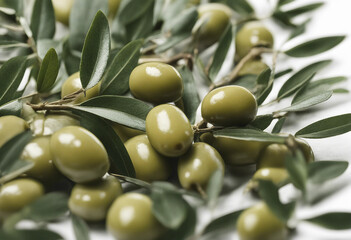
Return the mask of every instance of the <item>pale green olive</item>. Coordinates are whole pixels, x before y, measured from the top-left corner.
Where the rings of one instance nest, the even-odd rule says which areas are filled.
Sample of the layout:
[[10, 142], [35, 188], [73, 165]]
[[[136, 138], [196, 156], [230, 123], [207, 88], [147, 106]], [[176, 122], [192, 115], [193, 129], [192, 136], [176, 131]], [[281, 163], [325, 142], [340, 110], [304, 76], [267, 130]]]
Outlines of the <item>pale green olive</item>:
[[129, 139], [136, 136], [140, 135], [145, 134], [145, 132], [135, 129], [127, 127], [117, 123], [113, 122], [112, 121], [111, 125], [115, 132], [123, 142], [125, 142]]
[[190, 147], [192, 143], [194, 135], [193, 130], [189, 121], [184, 113], [178, 108], [174, 106], [165, 104], [154, 107], [148, 114], [146, 120], [146, 129], [147, 135], [152, 146], [161, 154], [165, 156], [173, 157], [177, 157], [183, 155]]
[[29, 177], [31, 177], [40, 180], [44, 182], [53, 182], [57, 180], [60, 176], [60, 175], [53, 163], [53, 159], [50, 148], [50, 137], [39, 137], [34, 139], [26, 145], [22, 153], [21, 158], [26, 161], [34, 163], [33, 167], [24, 173]]
[[23, 178], [21, 179], [13, 180], [4, 184], [0, 186], [0, 220], [6, 218], [10, 215], [20, 210], [40, 197], [44, 194], [44, 187], [38, 181], [27, 178]]
[[244, 126], [253, 121], [256, 116], [257, 110], [257, 104], [256, 100], [254, 96], [251, 92], [244, 88], [239, 86], [225, 86], [213, 90], [206, 95], [202, 102], [201, 112], [203, 119], [210, 123], [214, 125], [223, 126]]
[[241, 76], [249, 74], [258, 75], [268, 68], [267, 64], [266, 64], [260, 60], [251, 60], [247, 62], [246, 62], [240, 70], [238, 74], [238, 76]]
[[138, 66], [133, 70], [130, 76], [129, 81], [130, 90], [134, 97], [141, 100], [149, 102], [155, 104], [159, 104], [176, 101], [182, 97], [183, 91], [183, 85], [182, 78], [178, 71], [172, 66], [168, 64], [157, 62], [148, 62], [150, 63], [145, 63]]
[[193, 145], [190, 149], [185, 155], [181, 156], [178, 162], [178, 174], [179, 180], [184, 189], [195, 189], [199, 186], [204, 189], [206, 187], [209, 180], [211, 176], [215, 171], [219, 169], [224, 175], [224, 164], [223, 160], [221, 156], [216, 149], [205, 143], [202, 142], [198, 142], [193, 144]]
[[107, 219], [107, 227], [114, 237], [119, 240], [152, 240], [156, 239], [164, 232], [164, 228], [158, 221], [154, 216], [152, 212], [152, 203], [151, 199], [147, 196], [139, 193], [128, 193], [121, 196], [114, 201], [108, 212]]
[[75, 0], [52, 0], [52, 2], [55, 14], [56, 20], [66, 25], [70, 24], [69, 23], [69, 18], [70, 14], [74, 1]]
[[150, 182], [155, 181], [159, 181], [168, 179], [170, 175], [170, 168], [169, 163], [170, 159], [161, 155], [155, 150], [154, 150], [149, 141], [147, 135], [139, 135], [128, 140], [125, 144], [127, 150], [134, 166], [136, 174], [136, 178], [146, 181]]
[[257, 190], [258, 186], [258, 181], [261, 180], [267, 180], [271, 181], [277, 185], [285, 181], [289, 176], [289, 175], [286, 169], [282, 168], [262, 168], [257, 170], [248, 184], [247, 187], [248, 190]]
[[275, 216], [268, 207], [265, 203], [260, 203], [242, 212], [237, 221], [237, 231], [239, 235], [240, 240], [283, 240], [287, 239], [287, 229], [284, 223]]
[[110, 165], [107, 153], [105, 148], [98, 138], [89, 131], [81, 127], [75, 126], [69, 126], [59, 130], [52, 135], [50, 143], [50, 147], [53, 157], [54, 163], [60, 172], [73, 181], [77, 183], [87, 183], [101, 178], [109, 169]]
[[86, 184], [76, 184], [73, 188], [68, 203], [70, 211], [76, 215], [88, 221], [98, 221], [106, 219], [108, 209], [116, 198], [121, 195], [122, 195], [123, 191], [120, 182], [116, 178], [112, 177], [107, 177], [106, 179], [102, 179], [92, 183]]
[[108, 0], [108, 6], [109, 10], [108, 15], [110, 18], [114, 18], [118, 11], [121, 1], [122, 0]]
[[0, 147], [9, 140], [29, 128], [27, 124], [26, 121], [16, 116], [8, 115], [10, 116], [6, 116], [0, 117]]
[[[79, 72], [76, 72], [66, 79], [62, 86], [61, 91], [61, 97], [63, 98], [83, 88], [82, 87], [82, 86]], [[74, 104], [78, 104], [83, 102], [91, 98], [98, 96], [100, 90], [101, 82], [100, 82], [93, 87], [87, 90], [84, 96], [84, 93], [80, 93], [77, 97], [73, 102]]]

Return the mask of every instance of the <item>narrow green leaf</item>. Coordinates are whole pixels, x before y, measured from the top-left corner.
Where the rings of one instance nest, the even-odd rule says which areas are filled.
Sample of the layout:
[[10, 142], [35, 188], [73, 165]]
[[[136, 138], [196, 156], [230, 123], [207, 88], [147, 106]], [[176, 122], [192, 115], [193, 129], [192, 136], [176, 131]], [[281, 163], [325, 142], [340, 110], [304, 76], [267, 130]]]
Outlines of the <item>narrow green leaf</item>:
[[64, 238], [57, 233], [50, 230], [44, 229], [22, 229], [20, 230], [12, 230], [11, 232], [7, 232], [0, 230], [0, 238], [6, 240], [36, 240], [40, 239], [51, 240], [63, 240]]
[[126, 149], [123, 143], [108, 122], [100, 118], [88, 113], [79, 113], [82, 117], [80, 122], [81, 126], [89, 130], [98, 137], [105, 147], [109, 156], [112, 171], [117, 173], [123, 175], [131, 177], [135, 177], [135, 171], [132, 162]]
[[324, 119], [311, 124], [298, 131], [295, 135], [296, 136], [304, 138], [325, 138], [340, 135], [348, 132], [351, 131], [351, 114], [342, 114], [344, 115], [340, 115]]
[[240, 211], [236, 211], [232, 212], [220, 217], [213, 220], [205, 227], [204, 231], [204, 235], [211, 234], [216, 234], [219, 232], [225, 231], [228, 230], [234, 230], [236, 227], [236, 222], [240, 215], [244, 210], [238, 210]]
[[257, 98], [257, 104], [260, 105], [263, 103], [268, 96], [270, 92], [271, 92], [273, 87], [273, 83], [271, 73], [271, 69], [267, 68], [267, 69], [260, 73], [260, 74], [257, 78], [256, 83], [257, 81], [257, 89], [255, 93], [255, 95]]
[[227, 5], [231, 7], [235, 11], [241, 15], [249, 15], [254, 13], [254, 10], [250, 4], [245, 0], [239, 0], [231, 1], [233, 0], [228, 0], [227, 3]]
[[301, 150], [296, 150], [294, 154], [290, 154], [286, 157], [285, 161], [285, 165], [290, 177], [291, 181], [295, 187], [299, 189], [303, 192], [305, 192], [306, 188], [306, 183], [308, 176], [306, 162], [304, 158], [304, 156]]
[[72, 223], [75, 236], [75, 239], [78, 240], [90, 240], [89, 231], [88, 225], [86, 223], [83, 219], [73, 214], [71, 215], [72, 219]]
[[98, 11], [95, 17], [87, 34], [84, 44], [83, 48], [81, 61], [80, 66], [80, 77], [83, 89], [88, 89], [94, 86], [98, 83], [102, 76], [106, 67], [108, 59], [110, 48], [110, 36], [108, 20], [102, 11]]
[[17, 99], [14, 100], [9, 102], [5, 104], [0, 106], [0, 116], [11, 115], [19, 116], [21, 115], [22, 107], [22, 101]]
[[329, 212], [331, 213], [326, 213], [312, 218], [304, 219], [303, 220], [320, 226], [329, 229], [338, 230], [342, 230], [351, 229], [351, 213], [343, 212]]
[[31, 22], [30, 27], [32, 31], [33, 35], [33, 37], [36, 41], [40, 39], [52, 38], [54, 36], [55, 32], [55, 18], [53, 6], [51, 1], [45, 0], [35, 0], [35, 2], [31, 18]]
[[316, 162], [312, 162], [308, 164], [308, 180], [316, 184], [321, 184], [324, 182], [337, 177], [344, 173], [348, 166], [349, 165], [347, 161], [320, 161]]
[[207, 201], [209, 207], [214, 207], [217, 201], [219, 195], [222, 189], [223, 185], [223, 180], [224, 176], [223, 175], [222, 170], [218, 169], [215, 171], [214, 171], [209, 179], [209, 181], [206, 189]]
[[14, 9], [16, 12], [16, 16], [23, 16], [23, 14], [25, 6], [25, 2], [22, 0], [4, 0], [4, 4], [5, 3], [7, 7]]
[[280, 7], [289, 3], [293, 2], [295, 0], [278, 0], [277, 6]]
[[311, 82], [307, 85], [307, 89], [310, 90], [319, 86], [326, 85], [331, 86], [335, 84], [342, 83], [340, 82], [344, 82], [349, 78], [342, 76], [337, 76], [339, 77], [334, 77], [326, 78], [318, 80], [313, 81]]
[[136, 20], [144, 15], [146, 11], [150, 8], [151, 4], [153, 4], [154, 0], [148, 0], [138, 1], [128, 0], [123, 6], [119, 13], [118, 19], [122, 24], [126, 25]]
[[314, 3], [303, 6], [293, 9], [289, 10], [284, 13], [288, 14], [291, 17], [295, 17], [302, 14], [315, 10], [320, 7], [324, 5], [324, 3], [322, 2], [316, 2], [318, 3]]
[[275, 134], [280, 133], [286, 120], [286, 117], [283, 117], [279, 119], [276, 123], [272, 130], [272, 133]]
[[351, 92], [347, 89], [343, 88], [336, 88], [338, 89], [333, 89], [333, 93], [336, 93], [343, 94]]
[[70, 49], [68, 40], [63, 43], [63, 48], [62, 57], [64, 64], [66, 72], [67, 70], [68, 75], [71, 75], [79, 71], [80, 64], [81, 58], [81, 53], [75, 50]]
[[312, 76], [318, 71], [326, 66], [331, 63], [331, 60], [324, 60], [322, 61], [316, 62], [305, 67], [299, 71], [297, 72], [286, 81], [281, 88], [278, 94], [278, 98], [281, 99], [289, 96], [296, 92], [299, 89], [305, 84], [309, 81], [310, 81]]
[[221, 69], [226, 57], [231, 44], [233, 41], [233, 33], [232, 26], [230, 23], [222, 35], [217, 48], [214, 54], [213, 60], [211, 65], [209, 69], [209, 75], [210, 79], [214, 82], [220, 70]]
[[216, 136], [222, 136], [231, 138], [236, 139], [250, 141], [269, 142], [284, 143], [287, 137], [283, 136], [275, 135], [269, 133], [254, 129], [246, 128], [241, 128], [237, 129], [233, 128], [225, 128], [227, 129], [218, 130], [213, 132], [215, 137]]
[[190, 37], [192, 29], [194, 25], [198, 18], [198, 14], [197, 9], [196, 7], [191, 7], [193, 8], [186, 9], [174, 18], [169, 18], [163, 25], [162, 31], [164, 32], [168, 32], [169, 30], [173, 36], [186, 34]]
[[59, 63], [57, 54], [55, 50], [56, 49], [51, 48], [47, 53], [44, 58], [42, 62], [37, 80], [37, 88], [38, 92], [44, 92], [49, 91], [54, 84], [56, 80], [59, 70]]
[[140, 50], [143, 44], [143, 40], [136, 40], [131, 42], [121, 49], [115, 57], [106, 72], [102, 80], [100, 93], [104, 95], [118, 95], [125, 94], [129, 89], [129, 76], [133, 69], [137, 66], [140, 55]]
[[288, 40], [290, 40], [294, 38], [303, 34], [306, 30], [306, 29], [307, 24], [311, 21], [311, 19], [307, 19], [306, 21], [299, 25], [295, 27], [291, 33]]
[[38, 40], [36, 44], [38, 55], [41, 59], [43, 59], [49, 50], [53, 48], [56, 52], [58, 56], [58, 58], [61, 58], [61, 56], [63, 49], [63, 41], [50, 39], [40, 39], [42, 40]]
[[270, 125], [273, 120], [274, 119], [272, 114], [268, 114], [264, 115], [260, 115], [256, 116], [255, 120], [250, 123], [250, 127], [251, 126], [258, 129], [263, 130], [264, 130]]
[[17, 160], [19, 161], [15, 161], [9, 169], [5, 172], [3, 177], [0, 177], [0, 184], [10, 181], [18, 177], [32, 168], [33, 168], [34, 164], [33, 162], [29, 162], [21, 160]]
[[279, 23], [285, 27], [285, 26], [293, 28], [296, 28], [296, 26], [291, 20], [289, 15], [282, 11], [278, 9], [273, 13], [272, 17], [273, 17], [274, 21], [275, 20]]
[[169, 37], [165, 43], [158, 45], [158, 46], [155, 50], [156, 55], [157, 54], [162, 53], [173, 47], [184, 40], [189, 37], [189, 34], [185, 33], [187, 34], [181, 34]]
[[246, 88], [247, 89], [251, 92], [254, 93], [256, 89], [257, 81], [256, 83], [257, 78], [257, 75], [251, 74], [245, 74], [245, 75], [238, 77], [235, 81], [235, 85], [241, 86]]
[[329, 50], [341, 43], [345, 38], [345, 36], [329, 36], [331, 37], [326, 37], [312, 40], [299, 45], [292, 48], [284, 52], [289, 56], [294, 57], [304, 57], [313, 56]]
[[277, 79], [293, 71], [293, 69], [289, 68], [290, 69], [283, 70], [279, 72], [274, 75], [274, 79]]

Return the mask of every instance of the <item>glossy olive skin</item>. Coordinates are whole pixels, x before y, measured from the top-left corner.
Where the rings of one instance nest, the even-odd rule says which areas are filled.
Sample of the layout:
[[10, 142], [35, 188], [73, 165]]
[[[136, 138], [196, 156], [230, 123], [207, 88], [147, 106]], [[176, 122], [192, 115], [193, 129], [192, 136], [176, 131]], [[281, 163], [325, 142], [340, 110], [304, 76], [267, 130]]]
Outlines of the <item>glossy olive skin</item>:
[[22, 159], [34, 163], [34, 165], [29, 171], [25, 172], [26, 176], [34, 178], [40, 180], [44, 182], [52, 182], [56, 180], [61, 176], [53, 163], [53, 157], [51, 153], [50, 146], [50, 137], [39, 137], [35, 138], [25, 146], [21, 156]]
[[204, 142], [208, 143], [218, 151], [222, 157], [226, 164], [233, 166], [240, 166], [252, 164], [256, 163], [260, 155], [260, 153], [268, 144], [264, 142], [252, 141], [248, 141], [233, 139], [226, 137], [215, 137], [210, 133], [206, 133], [201, 135], [200, 139]]
[[69, 18], [70, 14], [74, 1], [75, 0], [52, 0], [52, 2], [55, 14], [56, 20], [66, 25], [70, 24], [69, 23]]
[[202, 24], [199, 33], [199, 39], [201, 43], [206, 46], [210, 45], [218, 41], [223, 33], [230, 22], [230, 20], [232, 13], [231, 9], [227, 6], [223, 4], [217, 3], [209, 3], [207, 4], [203, 4], [199, 6], [198, 11], [198, 16], [199, 18], [196, 24], [201, 24]]
[[244, 211], [239, 217], [237, 221], [237, 231], [239, 235], [239, 240], [283, 240], [287, 239], [287, 230], [283, 222], [281, 221], [273, 214], [265, 203], [260, 203]]
[[121, 196], [114, 201], [108, 212], [107, 219], [107, 227], [114, 237], [119, 240], [152, 240], [156, 239], [163, 233], [164, 229], [158, 221], [154, 216], [152, 212], [152, 203], [151, 199], [147, 196], [139, 193], [128, 193]]
[[135, 129], [127, 127], [117, 123], [112, 122], [111, 125], [115, 132], [123, 142], [125, 142], [129, 139], [136, 136], [140, 135], [145, 134], [145, 132]]
[[258, 46], [272, 47], [273, 45], [273, 37], [270, 31], [260, 22], [248, 22], [237, 32], [236, 39], [236, 54], [239, 59], [240, 59], [247, 55], [253, 47]]
[[29, 128], [26, 122], [26, 121], [16, 116], [8, 115], [10, 116], [6, 116], [0, 117], [0, 147], [2, 146], [9, 140]]
[[178, 174], [179, 180], [183, 188], [188, 189], [196, 189], [197, 185], [205, 189], [210, 178], [213, 173], [219, 168], [224, 174], [224, 164], [223, 160], [221, 156], [216, 149], [205, 143], [201, 142], [198, 142], [193, 144], [191, 148], [185, 155], [181, 156], [178, 162]]
[[134, 166], [136, 174], [136, 178], [149, 182], [156, 181], [160, 181], [168, 179], [171, 173], [169, 164], [170, 160], [166, 157], [163, 156], [153, 149], [148, 139], [147, 135], [143, 134], [132, 138], [128, 140], [125, 144], [127, 150]]
[[[73, 74], [68, 78], [66, 79], [62, 86], [61, 91], [61, 96], [62, 98], [75, 92], [83, 88], [82, 87], [82, 86], [79, 72]], [[80, 93], [77, 98], [73, 101], [74, 104], [78, 104], [83, 102], [91, 98], [98, 96], [100, 90], [101, 82], [98, 83], [98, 84], [91, 88], [86, 91], [86, 95], [84, 97], [84, 93]]]
[[113, 202], [118, 196], [122, 195], [123, 191], [120, 182], [116, 178], [112, 177], [107, 177], [106, 179], [102, 179], [92, 183], [88, 184], [76, 184], [73, 188], [69, 200], [68, 205], [71, 212], [87, 221], [98, 221], [106, 219], [108, 208], [111, 206]]
[[183, 112], [178, 108], [174, 106], [165, 104], [154, 107], [148, 114], [146, 120], [146, 132], [150, 142], [153, 147], [161, 154], [165, 156], [172, 157], [177, 157], [183, 155], [190, 147], [192, 143], [194, 135], [193, 130], [189, 121]]
[[258, 170], [257, 170], [248, 184], [247, 187], [248, 190], [257, 190], [258, 186], [258, 181], [261, 180], [267, 180], [271, 181], [276, 184], [282, 183], [284, 181], [289, 177], [289, 175], [286, 169], [280, 168], [262, 168]]
[[172, 66], [164, 63], [156, 62], [151, 62], [142, 64], [136, 67], [132, 72], [129, 79], [129, 86], [131, 92], [135, 98], [155, 104], [159, 104], [176, 101], [182, 97], [183, 91], [183, 84], [181, 76], [177, 70]]
[[247, 62], [246, 62], [240, 70], [238, 74], [238, 76], [241, 76], [249, 74], [258, 75], [262, 72], [268, 68], [267, 64], [266, 64], [260, 60], [251, 60]]
[[244, 88], [239, 86], [225, 86], [213, 90], [206, 95], [202, 102], [201, 111], [202, 116], [204, 120], [214, 125], [221, 126], [244, 126], [253, 121], [256, 116], [257, 112], [257, 104], [256, 100], [254, 96], [251, 92]]
[[106, 149], [97, 137], [87, 130], [81, 127], [75, 126], [69, 126], [59, 130], [52, 135], [50, 143], [50, 147], [53, 157], [54, 163], [60, 172], [73, 181], [77, 183], [87, 183], [101, 178], [109, 169], [110, 165]]
[[21, 179], [13, 180], [4, 184], [0, 188], [0, 220], [5, 218], [14, 213], [20, 210], [27, 205], [34, 201], [40, 197], [44, 194], [44, 188], [41, 183], [35, 180], [27, 178], [23, 178]]

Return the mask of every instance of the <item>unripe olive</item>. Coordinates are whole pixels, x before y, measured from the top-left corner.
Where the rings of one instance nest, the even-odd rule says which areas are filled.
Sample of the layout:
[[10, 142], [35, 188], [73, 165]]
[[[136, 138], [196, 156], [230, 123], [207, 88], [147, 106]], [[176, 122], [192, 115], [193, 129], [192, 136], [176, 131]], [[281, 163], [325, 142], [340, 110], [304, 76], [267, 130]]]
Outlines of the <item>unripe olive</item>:
[[130, 90], [133, 96], [141, 100], [149, 102], [155, 104], [159, 104], [176, 101], [182, 97], [183, 91], [183, 84], [181, 76], [177, 70], [172, 66], [164, 63], [156, 62], [148, 62], [150, 63], [145, 63], [138, 66], [133, 70], [130, 76], [129, 81]]
[[70, 14], [74, 1], [75, 0], [52, 0], [52, 2], [55, 14], [56, 20], [66, 25], [70, 24], [69, 23], [69, 18]]
[[247, 62], [246, 62], [240, 70], [238, 74], [238, 76], [241, 76], [249, 74], [258, 75], [268, 68], [267, 64], [266, 64], [260, 60], [251, 60]]
[[152, 203], [151, 199], [147, 196], [142, 194], [136, 193], [128, 193], [121, 196], [114, 201], [108, 212], [107, 219], [107, 226], [108, 230], [112, 233], [115, 238], [119, 240], [152, 240], [156, 239], [163, 233], [164, 229], [158, 221], [154, 216], [152, 212]]
[[21, 158], [24, 160], [34, 163], [34, 166], [25, 173], [27, 176], [38, 179], [44, 182], [52, 182], [56, 180], [60, 175], [53, 163], [53, 157], [51, 153], [50, 146], [50, 137], [39, 137], [34, 139], [26, 145], [22, 153]]
[[198, 142], [193, 144], [193, 145], [190, 149], [185, 155], [181, 156], [178, 162], [178, 175], [181, 185], [186, 189], [196, 188], [196, 186], [200, 186], [202, 188], [206, 188], [208, 182], [211, 176], [216, 170], [220, 169], [224, 175], [224, 164], [223, 160], [221, 156], [216, 149], [205, 143], [201, 142]]
[[21, 179], [13, 180], [4, 184], [0, 188], [0, 220], [5, 218], [14, 213], [20, 210], [27, 205], [34, 201], [40, 197], [44, 194], [44, 188], [40, 182], [31, 179], [23, 178]]
[[194, 135], [193, 130], [189, 121], [183, 112], [178, 108], [174, 106], [165, 104], [154, 107], [148, 114], [146, 120], [146, 129], [147, 135], [152, 146], [161, 154], [165, 156], [173, 157], [177, 157], [183, 155], [190, 147], [192, 143]]
[[210, 123], [214, 125], [225, 126], [244, 126], [253, 121], [256, 116], [257, 110], [257, 104], [256, 100], [254, 96], [251, 92], [244, 88], [239, 86], [225, 86], [213, 90], [206, 95], [202, 102], [201, 112], [203, 119]]
[[10, 116], [6, 116], [0, 117], [0, 147], [9, 140], [20, 133], [25, 131], [28, 127], [26, 121], [16, 116], [8, 115]]
[[[62, 98], [73, 93], [78, 91], [78, 90], [82, 89], [82, 86], [79, 72], [76, 72], [66, 79], [62, 86], [61, 91], [61, 96]], [[91, 88], [86, 91], [85, 96], [84, 93], [80, 93], [77, 97], [73, 102], [73, 103], [78, 104], [83, 102], [91, 98], [98, 96], [100, 90], [101, 82], [100, 82]]]
[[169, 159], [163, 156], [153, 149], [148, 139], [147, 135], [139, 135], [128, 140], [125, 144], [127, 150], [134, 166], [136, 174], [136, 178], [149, 182], [156, 181], [166, 180], [170, 176], [170, 172]]
[[118, 11], [121, 1], [122, 0], [108, 0], [108, 9], [109, 7], [108, 15], [110, 18], [114, 18]]
[[55, 166], [68, 178], [77, 183], [84, 183], [96, 180], [102, 177], [106, 173], [110, 166], [108, 156], [104, 146], [97, 137], [87, 130], [81, 127], [75, 126], [68, 126], [54, 133], [51, 138], [50, 147], [52, 153]]
[[129, 139], [136, 136], [140, 135], [145, 134], [145, 132], [135, 129], [127, 127], [117, 123], [113, 122], [112, 121], [111, 125], [115, 132], [123, 142], [125, 142]]
[[289, 175], [286, 169], [282, 168], [261, 168], [256, 171], [252, 178], [249, 182], [247, 186], [247, 189], [252, 190], [250, 189], [256, 190], [258, 187], [258, 181], [261, 180], [267, 180], [271, 181], [276, 184], [282, 183], [284, 181], [289, 177]]
[[220, 154], [226, 163], [232, 166], [236, 166], [247, 165], [256, 163], [260, 155], [260, 153], [268, 144], [264, 142], [252, 141], [239, 140], [226, 137], [215, 137], [210, 133], [206, 133], [201, 135], [200, 140], [207, 143], [214, 147]]
[[76, 215], [88, 221], [98, 221], [103, 220], [107, 217], [107, 212], [109, 208], [115, 199], [123, 193], [122, 188], [120, 182], [116, 178], [112, 177], [107, 177], [106, 179], [102, 179], [92, 183], [86, 184], [76, 184], [73, 188], [68, 203], [70, 211]]
[[236, 53], [239, 59], [240, 59], [247, 55], [253, 47], [258, 46], [272, 47], [273, 45], [273, 37], [270, 31], [260, 22], [248, 22], [237, 32], [236, 39]]
[[287, 239], [287, 230], [283, 222], [276, 217], [271, 211], [266, 204], [260, 203], [244, 211], [239, 217], [237, 221], [237, 231], [239, 235], [240, 240], [282, 240]]

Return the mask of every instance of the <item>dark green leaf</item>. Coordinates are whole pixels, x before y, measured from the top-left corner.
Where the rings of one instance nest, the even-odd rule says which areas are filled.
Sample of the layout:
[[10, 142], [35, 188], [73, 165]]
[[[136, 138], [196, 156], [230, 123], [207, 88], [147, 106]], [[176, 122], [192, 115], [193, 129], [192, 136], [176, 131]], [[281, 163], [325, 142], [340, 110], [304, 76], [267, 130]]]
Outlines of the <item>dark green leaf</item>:
[[33, 35], [33, 37], [36, 41], [40, 39], [51, 38], [54, 36], [55, 32], [55, 18], [53, 6], [51, 1], [45, 0], [36, 0], [34, 5], [32, 14], [30, 27], [32, 31]]
[[11, 59], [3, 64], [1, 68], [0, 69], [0, 79], [1, 83], [0, 94], [0, 105], [2, 105], [14, 99], [15, 98], [14, 96], [21, 82], [25, 72], [26, 68], [26, 57], [24, 56], [20, 56]]
[[337, 84], [343, 82], [345, 82], [347, 79], [348, 78], [343, 76], [340, 76], [336, 77], [332, 77], [318, 80], [310, 82], [306, 87], [306, 91], [310, 91], [318, 87], [323, 86], [327, 86], [331, 87], [332, 85]]
[[187, 34], [181, 34], [169, 37], [165, 43], [158, 45], [159, 46], [155, 49], [155, 53], [158, 54], [164, 52], [169, 49], [173, 47], [184, 40], [189, 37], [189, 34], [185, 33]]
[[232, 26], [230, 23], [222, 35], [221, 40], [220, 38], [219, 43], [214, 55], [212, 63], [209, 69], [209, 78], [214, 82], [223, 64], [226, 57], [231, 44], [233, 41], [233, 35]]
[[127, 0], [126, 3], [121, 6], [121, 9], [119, 14], [118, 19], [122, 24], [126, 25], [143, 16], [145, 13], [150, 7], [153, 4], [154, 0], [147, 0], [139, 1]]
[[63, 48], [62, 57], [65, 67], [66, 70], [69, 76], [79, 71], [81, 55], [81, 53], [75, 50], [70, 49], [68, 40], [65, 43], [64, 41]]
[[7, 7], [9, 7], [15, 10], [16, 12], [16, 16], [23, 16], [23, 11], [25, 7], [25, 1], [21, 0], [4, 0], [5, 3]]
[[100, 118], [88, 113], [79, 113], [82, 117], [80, 122], [82, 127], [86, 128], [98, 137], [105, 147], [108, 153], [111, 165], [111, 169], [119, 174], [131, 177], [135, 177], [135, 171], [132, 162], [126, 149], [123, 143], [108, 122]]
[[309, 65], [297, 72], [286, 81], [281, 88], [278, 94], [278, 98], [281, 99], [290, 96], [307, 83], [315, 73], [326, 66], [331, 63], [331, 60], [324, 60]]
[[321, 184], [324, 182], [337, 177], [344, 173], [348, 166], [348, 162], [346, 161], [320, 161], [316, 162], [312, 162], [308, 164], [308, 180], [316, 184]]
[[267, 69], [260, 73], [260, 74], [257, 78], [256, 83], [257, 81], [257, 88], [255, 92], [255, 94], [257, 98], [257, 104], [260, 105], [263, 103], [268, 96], [271, 91], [273, 87], [273, 83], [271, 73], [271, 69], [267, 68]]
[[233, 128], [228, 128], [220, 130], [214, 131], [214, 136], [222, 136], [231, 138], [236, 139], [250, 141], [269, 142], [284, 143], [287, 137], [276, 135], [275, 135], [265, 132], [259, 130], [247, 128], [241, 128], [237, 129]]
[[64, 238], [55, 232], [45, 229], [28, 229], [24, 230], [16, 230], [9, 232], [7, 232], [0, 230], [0, 239], [7, 240], [36, 240], [40, 239], [51, 240], [63, 240]]
[[322, 2], [316, 2], [318, 3], [314, 3], [307, 5], [303, 6], [293, 9], [289, 10], [284, 13], [288, 14], [291, 17], [295, 17], [299, 15], [304, 14], [304, 13], [312, 11], [320, 7], [325, 4]]
[[22, 107], [22, 102], [19, 100], [17, 99], [0, 106], [0, 116], [11, 115], [19, 116], [21, 115]]
[[283, 70], [279, 72], [274, 75], [274, 79], [277, 79], [293, 71], [293, 69], [289, 68], [290, 69]]
[[58, 58], [60, 58], [63, 50], [63, 41], [50, 39], [42, 39], [38, 41], [37, 41], [36, 45], [39, 57], [42, 59], [43, 59], [49, 50], [53, 48], [56, 52], [58, 56]]
[[38, 92], [44, 92], [49, 91], [54, 84], [58, 74], [59, 70], [59, 64], [58, 57], [56, 52], [52, 47], [47, 53], [44, 58], [41, 65], [37, 81], [37, 88]]
[[289, 3], [293, 2], [295, 0], [279, 0], [277, 5], [279, 6], [277, 7], [280, 7]]
[[280, 133], [280, 132], [282, 129], [286, 119], [286, 117], [283, 117], [279, 119], [276, 123], [272, 130], [272, 133], [275, 134]]
[[300, 150], [296, 150], [294, 154], [290, 154], [286, 157], [285, 161], [285, 165], [290, 177], [291, 181], [295, 187], [299, 189], [303, 192], [305, 192], [306, 186], [307, 177], [308, 177], [306, 162], [303, 154]]
[[140, 50], [142, 46], [143, 42], [142, 40], [136, 40], [131, 42], [121, 49], [113, 60], [111, 64], [107, 70], [102, 80], [101, 88], [100, 93], [106, 95], [110, 94], [111, 95], [118, 95], [126, 93], [129, 89], [129, 77], [132, 70], [137, 66], [140, 55]]
[[198, 13], [196, 7], [191, 7], [193, 8], [186, 9], [179, 14], [174, 18], [171, 18], [163, 24], [163, 29], [161, 31], [166, 32], [170, 31], [173, 36], [186, 34], [190, 37], [192, 29], [198, 17]]
[[128, 42], [129, 41], [130, 41], [138, 39], [145, 38], [152, 32], [153, 28], [153, 5], [154, 1], [152, 1], [152, 3], [148, 8], [146, 12], [138, 19], [132, 22], [128, 25], [126, 26], [127, 32], [126, 30]]
[[257, 75], [251, 74], [245, 74], [245, 75], [238, 77], [235, 81], [235, 85], [238, 85], [244, 87], [250, 91], [253, 92], [257, 89], [255, 89], [257, 82], [256, 83], [257, 77]]
[[291, 33], [289, 37], [289, 40], [301, 35], [302, 34], [306, 31], [306, 27], [308, 23], [309, 23], [311, 19], [307, 19], [305, 22], [295, 27]]
[[259, 183], [259, 194], [260, 196], [265, 202], [273, 213], [280, 219], [285, 222], [287, 222], [291, 216], [295, 208], [295, 203], [293, 202], [286, 204], [282, 204], [279, 198], [279, 189], [273, 182], [265, 180], [260, 180]]
[[208, 185], [207, 186], [206, 191], [208, 206], [213, 207], [214, 207], [217, 201], [219, 195], [222, 189], [223, 185], [223, 177], [224, 177], [221, 169], [216, 169], [218, 170], [214, 171], [209, 179]]
[[251, 126], [258, 129], [263, 130], [267, 128], [271, 123], [273, 120], [274, 119], [272, 114], [268, 114], [264, 115], [260, 115], [256, 116], [255, 120], [250, 123], [250, 127]]
[[81, 61], [80, 66], [80, 77], [83, 89], [88, 89], [96, 85], [100, 80], [103, 74], [107, 64], [110, 48], [110, 36], [108, 20], [102, 11], [98, 11], [92, 23], [88, 33], [87, 33], [83, 48]]
[[350, 131], [351, 131], [351, 114], [342, 114], [344, 115], [340, 115], [324, 119], [311, 124], [298, 131], [295, 135], [299, 137], [306, 138], [325, 138], [334, 136], [346, 133]]
[[227, 230], [234, 230], [236, 227], [236, 222], [243, 210], [238, 210], [240, 211], [235, 211], [231, 213], [225, 215], [215, 219], [206, 226], [204, 230], [204, 235], [209, 234], [216, 234], [219, 232], [221, 232]]
[[245, 0], [238, 0], [232, 1], [234, 0], [228, 0], [227, 2], [228, 6], [230, 6], [235, 11], [241, 15], [246, 15], [253, 14], [254, 12], [254, 10], [250, 4]]
[[73, 214], [71, 215], [72, 219], [72, 223], [75, 236], [75, 239], [78, 240], [89, 240], [90, 238], [89, 234], [89, 230], [88, 226], [85, 221], [81, 218]]
[[33, 168], [34, 164], [33, 162], [29, 162], [21, 160], [18, 160], [13, 163], [9, 169], [5, 172], [3, 177], [0, 177], [0, 184], [10, 181], [18, 177], [30, 169]]
[[311, 218], [305, 219], [303, 220], [320, 226], [329, 229], [338, 230], [342, 230], [351, 229], [351, 213], [341, 212], [329, 212], [331, 213], [327, 213]]
[[299, 45], [292, 48], [284, 52], [286, 54], [292, 57], [306, 57], [316, 55], [331, 49], [341, 43], [345, 38], [345, 36], [329, 36], [331, 37], [326, 37], [312, 40]]
[[272, 16], [275, 21], [276, 19], [276, 21], [284, 26], [286, 26], [296, 28], [296, 26], [291, 20], [289, 15], [284, 12], [280, 11], [281, 10], [276, 10], [273, 14]]

